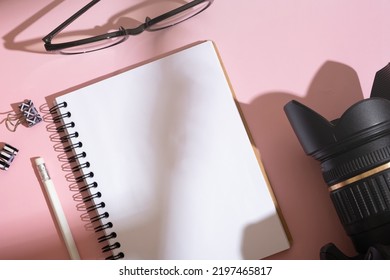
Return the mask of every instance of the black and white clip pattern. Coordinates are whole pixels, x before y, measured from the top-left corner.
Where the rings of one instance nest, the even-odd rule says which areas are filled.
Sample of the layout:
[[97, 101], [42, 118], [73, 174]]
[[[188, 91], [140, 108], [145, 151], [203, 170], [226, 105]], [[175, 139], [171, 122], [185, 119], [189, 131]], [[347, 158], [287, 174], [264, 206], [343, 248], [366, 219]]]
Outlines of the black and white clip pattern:
[[12, 162], [19, 151], [19, 150], [15, 148], [8, 144], [4, 144], [4, 146], [0, 151], [0, 169], [3, 170], [8, 170]]
[[15, 132], [17, 128], [20, 124], [23, 124], [28, 127], [31, 127], [41, 122], [43, 119], [36, 108], [31, 100], [25, 100], [18, 105], [19, 112], [12, 112], [14, 111], [6, 112], [7, 116], [4, 120], [0, 121], [0, 123], [5, 122], [6, 127], [10, 131]]
[[24, 118], [27, 123], [28, 128], [29, 127], [33, 126], [42, 121], [42, 118], [38, 112], [38, 111], [31, 100], [27, 100], [25, 101], [19, 105], [19, 108]]

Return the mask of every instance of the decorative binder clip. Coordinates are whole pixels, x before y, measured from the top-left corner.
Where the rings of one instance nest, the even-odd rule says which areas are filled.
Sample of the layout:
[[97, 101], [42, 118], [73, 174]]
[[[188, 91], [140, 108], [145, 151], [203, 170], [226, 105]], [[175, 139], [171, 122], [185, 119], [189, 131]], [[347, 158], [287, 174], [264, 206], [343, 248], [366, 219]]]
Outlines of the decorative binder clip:
[[4, 144], [4, 146], [0, 151], [0, 169], [3, 170], [8, 170], [12, 162], [19, 151], [15, 148], [10, 145], [6, 144]]
[[16, 131], [17, 126], [22, 123], [28, 125], [26, 126], [31, 127], [37, 124], [42, 121], [42, 118], [35, 107], [32, 101], [30, 100], [26, 100], [19, 105], [18, 106], [20, 112], [15, 114], [16, 113], [9, 113], [6, 120], [6, 124], [7, 128], [11, 131]]
[[20, 104], [19, 107], [23, 115], [26, 122], [27, 122], [27, 126], [31, 127], [38, 123], [42, 121], [42, 118], [33, 104], [34, 103], [30, 100], [26, 100], [26, 101]]

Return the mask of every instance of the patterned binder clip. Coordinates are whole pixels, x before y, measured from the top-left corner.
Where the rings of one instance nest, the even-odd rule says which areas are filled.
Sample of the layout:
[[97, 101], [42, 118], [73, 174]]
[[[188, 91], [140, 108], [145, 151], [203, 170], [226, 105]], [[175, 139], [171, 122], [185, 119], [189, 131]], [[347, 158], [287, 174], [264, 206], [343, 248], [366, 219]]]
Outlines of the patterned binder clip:
[[10, 145], [6, 144], [4, 144], [4, 146], [0, 151], [0, 169], [3, 170], [8, 170], [12, 162], [19, 151], [15, 148]]
[[25, 100], [25, 101], [21, 103], [18, 107], [20, 111], [21, 112], [17, 114], [13, 113], [9, 113], [7, 117], [6, 125], [9, 130], [12, 131], [16, 131], [17, 126], [22, 123], [28, 125], [26, 126], [31, 127], [39, 123], [43, 120], [38, 111], [31, 100]]
[[32, 101], [31, 100], [27, 100], [25, 101], [19, 105], [19, 108], [24, 118], [27, 123], [27, 126], [31, 127], [38, 123], [42, 121], [42, 118], [35, 107]]

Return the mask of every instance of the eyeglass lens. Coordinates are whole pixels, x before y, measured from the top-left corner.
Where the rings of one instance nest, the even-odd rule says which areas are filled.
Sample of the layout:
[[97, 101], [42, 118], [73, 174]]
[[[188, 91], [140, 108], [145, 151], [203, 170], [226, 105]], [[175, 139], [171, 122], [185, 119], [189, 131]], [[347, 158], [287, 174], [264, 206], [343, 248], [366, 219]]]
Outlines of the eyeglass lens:
[[[99, 50], [113, 46], [123, 42], [124, 41], [129, 37], [127, 36], [121, 36], [117, 37], [111, 38], [106, 38], [102, 40], [96, 41], [92, 41], [88, 43], [71, 47], [65, 48], [60, 50], [61, 53], [66, 54], [74, 54], [85, 53]], [[121, 30], [125, 30], [121, 27], [118, 31]]]
[[176, 14], [174, 14], [157, 22], [148, 28], [149, 31], [154, 31], [159, 30], [170, 27], [186, 20], [198, 14], [207, 8], [210, 4], [207, 0], [198, 4], [188, 9], [186, 9]]

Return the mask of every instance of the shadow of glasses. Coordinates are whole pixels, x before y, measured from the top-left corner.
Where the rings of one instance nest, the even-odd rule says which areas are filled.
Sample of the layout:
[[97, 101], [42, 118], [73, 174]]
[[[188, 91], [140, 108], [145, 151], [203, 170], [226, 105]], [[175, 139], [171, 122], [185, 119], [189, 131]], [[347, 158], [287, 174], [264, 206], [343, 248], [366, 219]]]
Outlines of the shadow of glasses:
[[[174, 7], [187, 3], [189, 1], [179, 0], [147, 0], [134, 5], [111, 16], [104, 24], [96, 26], [96, 24], [91, 22], [93, 28], [74, 31], [66, 31], [66, 29], [59, 34], [63, 41], [67, 38], [85, 38], [106, 33], [122, 26], [126, 28], [133, 28], [143, 23], [146, 17], [154, 17], [168, 11]], [[24, 21], [9, 32], [3, 36], [4, 47], [9, 50], [36, 53], [45, 54], [49, 53], [44, 48], [42, 38], [48, 33], [62, 22], [66, 17], [58, 22], [54, 22], [49, 25], [52, 29], [44, 31], [41, 37], [17, 41], [19, 40], [15, 39], [35, 23], [42, 19], [53, 10], [62, 4], [65, 0], [55, 0], [50, 3]], [[92, 6], [91, 10], [86, 12], [86, 14], [93, 14], [94, 9]], [[99, 3], [96, 5], [103, 5], [108, 3]], [[72, 16], [70, 14], [66, 16]]]

